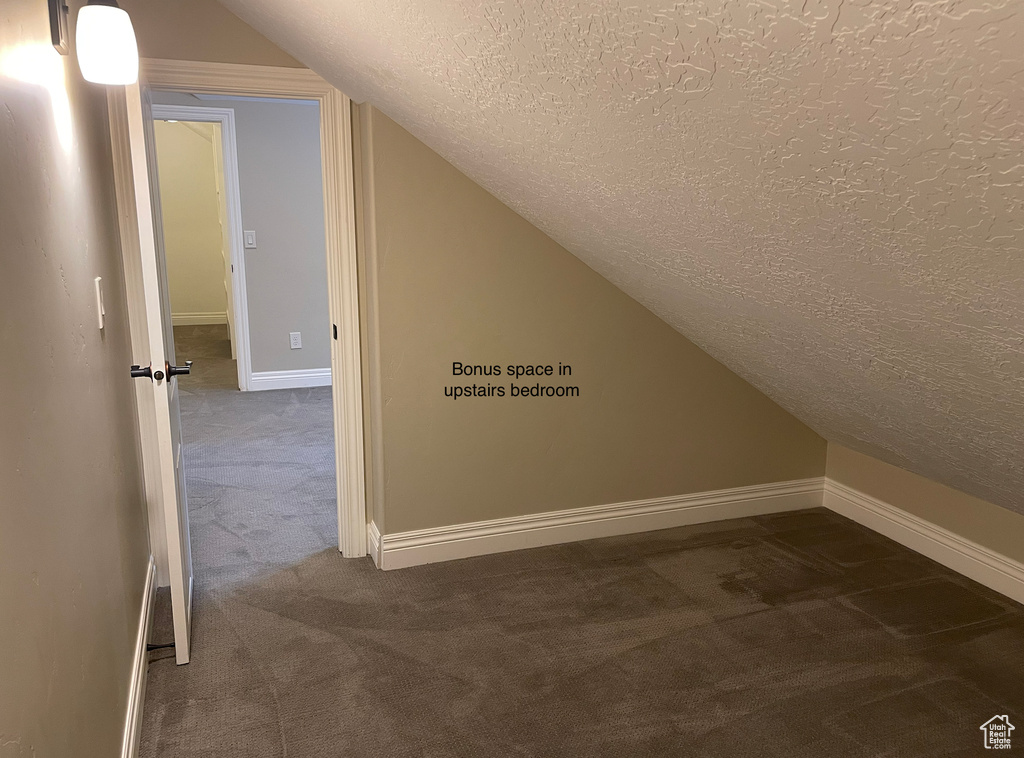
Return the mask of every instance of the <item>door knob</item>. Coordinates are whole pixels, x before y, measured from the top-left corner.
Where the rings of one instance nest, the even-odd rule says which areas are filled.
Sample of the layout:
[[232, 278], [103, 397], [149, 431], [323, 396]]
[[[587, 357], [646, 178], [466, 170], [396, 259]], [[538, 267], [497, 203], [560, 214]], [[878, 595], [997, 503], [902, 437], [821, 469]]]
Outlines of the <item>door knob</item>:
[[151, 365], [144, 368], [138, 365], [131, 365], [131, 376], [134, 378], [153, 378]]
[[179, 375], [189, 375], [193, 360], [186, 360], [184, 366], [173, 366], [167, 363], [167, 374], [168, 378]]

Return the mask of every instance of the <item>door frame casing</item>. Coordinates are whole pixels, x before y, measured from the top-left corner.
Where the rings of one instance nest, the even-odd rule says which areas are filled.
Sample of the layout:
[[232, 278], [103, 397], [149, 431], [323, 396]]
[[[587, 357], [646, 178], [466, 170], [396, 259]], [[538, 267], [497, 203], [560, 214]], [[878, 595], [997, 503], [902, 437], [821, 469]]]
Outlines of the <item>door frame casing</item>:
[[221, 148], [223, 159], [225, 199], [230, 243], [229, 258], [233, 270], [231, 274], [232, 299], [234, 326], [233, 341], [236, 349], [237, 371], [239, 390], [251, 391], [252, 372], [244, 250], [242, 243], [242, 222], [235, 119], [234, 110], [230, 108], [159, 104], [155, 102], [152, 106], [154, 119], [214, 123], [221, 124]]
[[196, 94], [314, 100], [319, 104], [321, 157], [328, 286], [328, 307], [331, 324], [337, 326], [337, 335], [331, 339], [332, 399], [336, 468], [339, 551], [346, 557], [361, 557], [367, 554], [367, 526], [363, 432], [363, 402], [355, 223], [352, 122], [351, 99], [309, 69], [154, 59], [140, 61], [144, 80], [151, 89]]

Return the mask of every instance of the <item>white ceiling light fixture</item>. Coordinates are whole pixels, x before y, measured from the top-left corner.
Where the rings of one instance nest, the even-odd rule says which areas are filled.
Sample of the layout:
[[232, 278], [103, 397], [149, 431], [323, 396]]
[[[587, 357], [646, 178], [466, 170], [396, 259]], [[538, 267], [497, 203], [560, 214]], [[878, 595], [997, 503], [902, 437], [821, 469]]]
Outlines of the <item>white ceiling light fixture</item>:
[[93, 83], [113, 85], [125, 85], [134, 83], [138, 80], [139, 60], [136, 38], [130, 18], [127, 13], [117, 5], [116, 0], [91, 0], [78, 13], [75, 35], [77, 57], [83, 77]]

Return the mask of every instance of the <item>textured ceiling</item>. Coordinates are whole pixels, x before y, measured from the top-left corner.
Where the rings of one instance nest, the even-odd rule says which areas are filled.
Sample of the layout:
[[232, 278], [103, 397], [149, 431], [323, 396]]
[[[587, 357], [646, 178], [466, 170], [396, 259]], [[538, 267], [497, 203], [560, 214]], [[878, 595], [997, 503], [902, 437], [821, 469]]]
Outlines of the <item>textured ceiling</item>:
[[451, 2], [439, 0], [221, 0], [235, 13], [358, 100], [369, 100], [522, 215], [827, 438], [1024, 513], [1024, 2], [1013, 1], [838, 0], [707, 2], [625, 5], [610, 2]]

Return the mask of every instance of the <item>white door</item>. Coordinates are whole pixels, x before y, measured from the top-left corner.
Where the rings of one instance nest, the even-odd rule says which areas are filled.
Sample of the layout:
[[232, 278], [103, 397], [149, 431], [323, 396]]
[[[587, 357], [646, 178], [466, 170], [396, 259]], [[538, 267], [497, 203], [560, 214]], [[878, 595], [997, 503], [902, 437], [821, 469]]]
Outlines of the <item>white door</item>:
[[172, 607], [176, 660], [179, 665], [190, 661], [190, 643], [193, 579], [186, 493], [183, 472], [179, 403], [171, 313], [167, 282], [154, 134], [149, 93], [145, 85], [126, 86], [127, 133], [130, 144], [131, 170], [137, 219], [139, 262], [141, 271], [140, 284], [145, 313], [148, 356], [135, 355], [142, 366], [150, 362], [152, 378], [137, 378], [139, 391], [151, 391], [154, 395], [156, 444], [152, 446], [154, 465], [150, 467], [158, 481], [156, 489], [163, 512]]

